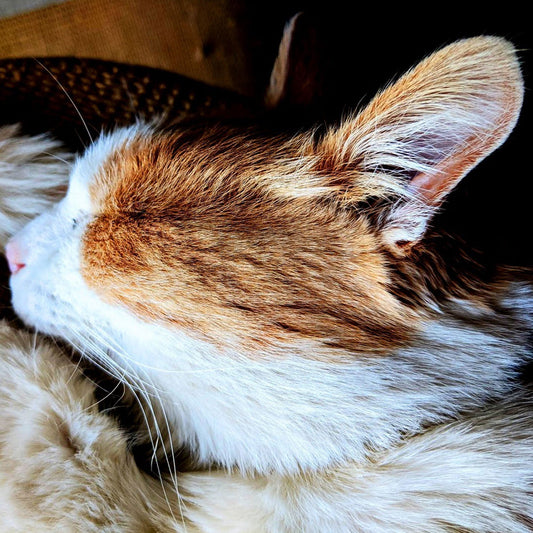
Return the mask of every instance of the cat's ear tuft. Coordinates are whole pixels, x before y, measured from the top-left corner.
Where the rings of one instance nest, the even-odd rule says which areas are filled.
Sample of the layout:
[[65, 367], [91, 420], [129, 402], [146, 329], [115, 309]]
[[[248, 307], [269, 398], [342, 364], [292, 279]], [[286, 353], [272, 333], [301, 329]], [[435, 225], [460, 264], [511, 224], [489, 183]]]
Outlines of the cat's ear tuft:
[[434, 53], [376, 96], [366, 108], [327, 133], [321, 144], [322, 155], [332, 170], [350, 167], [361, 176], [396, 183], [401, 189], [394, 205], [382, 219], [383, 241], [399, 254], [404, 253], [423, 236], [429, 220], [447, 195], [467, 172], [505, 141], [517, 121], [523, 98], [523, 83], [519, 65], [513, 46], [504, 39], [486, 36], [458, 41]]

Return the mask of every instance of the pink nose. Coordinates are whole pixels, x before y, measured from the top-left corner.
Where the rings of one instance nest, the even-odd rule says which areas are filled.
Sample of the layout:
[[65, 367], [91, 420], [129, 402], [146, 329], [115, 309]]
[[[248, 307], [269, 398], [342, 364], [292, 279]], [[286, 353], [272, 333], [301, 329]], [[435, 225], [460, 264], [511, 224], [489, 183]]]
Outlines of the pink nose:
[[6, 252], [6, 256], [11, 273], [14, 274], [21, 270], [25, 266], [20, 249], [14, 241], [11, 241], [7, 243], [5, 251]]

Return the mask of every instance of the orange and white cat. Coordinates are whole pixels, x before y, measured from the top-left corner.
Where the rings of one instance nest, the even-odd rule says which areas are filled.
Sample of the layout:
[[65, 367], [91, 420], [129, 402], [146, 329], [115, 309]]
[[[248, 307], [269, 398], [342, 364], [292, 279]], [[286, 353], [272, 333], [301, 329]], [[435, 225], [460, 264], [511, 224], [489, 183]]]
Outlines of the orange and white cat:
[[[101, 136], [71, 167], [66, 196], [44, 211], [59, 192], [66, 174], [57, 159], [46, 159], [50, 169], [18, 184], [16, 168], [36, 166], [44, 139], [0, 137], [0, 153], [12, 165], [0, 177], [0, 236], [10, 235], [26, 215], [40, 214], [6, 243], [14, 309], [35, 330], [64, 340], [126, 384], [167, 434], [167, 473], [158, 481], [137, 468], [118, 425], [94, 406], [94, 387], [57, 348], [4, 325], [1, 334], [0, 408], [5, 422], [0, 432], [0, 519], [5, 531], [123, 531], [282, 532], [525, 532], [533, 530], [533, 415], [530, 391], [519, 381], [521, 367], [531, 359], [532, 289], [529, 273], [484, 263], [456, 240], [431, 227], [431, 218], [460, 179], [507, 138], [519, 116], [524, 88], [513, 46], [494, 36], [459, 41], [430, 56], [376, 96], [366, 108], [324, 131], [268, 135], [256, 129], [221, 124], [165, 128], [142, 123]], [[190, 472], [175, 473], [172, 462], [175, 450], [186, 451], [193, 466]]]

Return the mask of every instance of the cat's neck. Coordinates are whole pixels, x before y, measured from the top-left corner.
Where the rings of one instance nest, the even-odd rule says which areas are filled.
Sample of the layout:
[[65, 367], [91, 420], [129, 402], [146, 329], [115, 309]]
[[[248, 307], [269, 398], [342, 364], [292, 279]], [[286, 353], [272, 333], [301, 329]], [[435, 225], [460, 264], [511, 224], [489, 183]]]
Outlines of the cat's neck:
[[311, 357], [318, 345], [287, 347], [285, 353], [265, 353], [262, 358], [237, 351], [221, 353], [206, 343], [183, 334], [170, 333], [158, 327], [140, 323], [128, 329], [136, 334], [118, 337], [110, 356], [136, 380], [141, 394], [160, 404], [166, 415], [158, 421], [173, 428], [174, 448], [186, 448], [200, 465], [220, 465], [252, 472], [293, 472], [321, 468], [346, 460], [363, 461], [371, 451], [386, 447], [430, 424], [436, 423], [505, 393], [526, 354], [526, 319], [518, 311], [530, 297], [524, 284], [511, 285], [500, 300], [501, 312], [497, 313], [459, 298], [451, 299], [442, 307], [439, 317], [428, 320], [408, 345], [380, 357], [351, 353], [329, 363], [322, 357]]

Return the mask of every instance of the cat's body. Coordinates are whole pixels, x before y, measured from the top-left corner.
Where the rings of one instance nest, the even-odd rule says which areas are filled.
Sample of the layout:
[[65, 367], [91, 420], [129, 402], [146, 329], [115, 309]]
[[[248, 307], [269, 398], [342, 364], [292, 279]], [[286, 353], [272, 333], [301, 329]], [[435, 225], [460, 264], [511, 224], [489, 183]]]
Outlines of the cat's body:
[[[121, 477], [110, 463], [96, 467], [101, 484], [95, 490], [95, 513], [108, 516], [79, 530], [109, 527], [109, 531], [165, 530], [257, 532], [308, 531], [530, 531], [533, 515], [533, 420], [529, 390], [520, 383], [520, 370], [531, 358], [530, 334], [533, 315], [531, 274], [489, 264], [437, 229], [428, 229], [429, 221], [446, 195], [469, 169], [505, 140], [519, 115], [523, 86], [512, 47], [498, 38], [479, 38], [456, 43], [435, 54], [375, 98], [365, 110], [321, 134], [305, 133], [268, 137], [253, 130], [218, 125], [164, 130], [142, 124], [102, 137], [74, 164], [66, 197], [20, 231], [7, 247], [14, 307], [22, 319], [42, 332], [63, 338], [131, 387], [143, 404], [150, 426], [156, 418], [166, 439], [166, 470], [174, 471], [174, 452], [185, 449], [196, 472], [168, 476], [159, 488], [132, 463], [124, 441], [115, 443], [136, 483], [136, 498], [100, 501], [98, 491], [114, 493]], [[106, 449], [93, 446], [107, 431], [94, 430], [87, 455], [96, 461]], [[133, 508], [131, 525], [116, 518], [105, 506]], [[66, 421], [67, 447], [85, 450], [85, 436], [74, 439]], [[156, 498], [155, 510], [136, 502]]]

